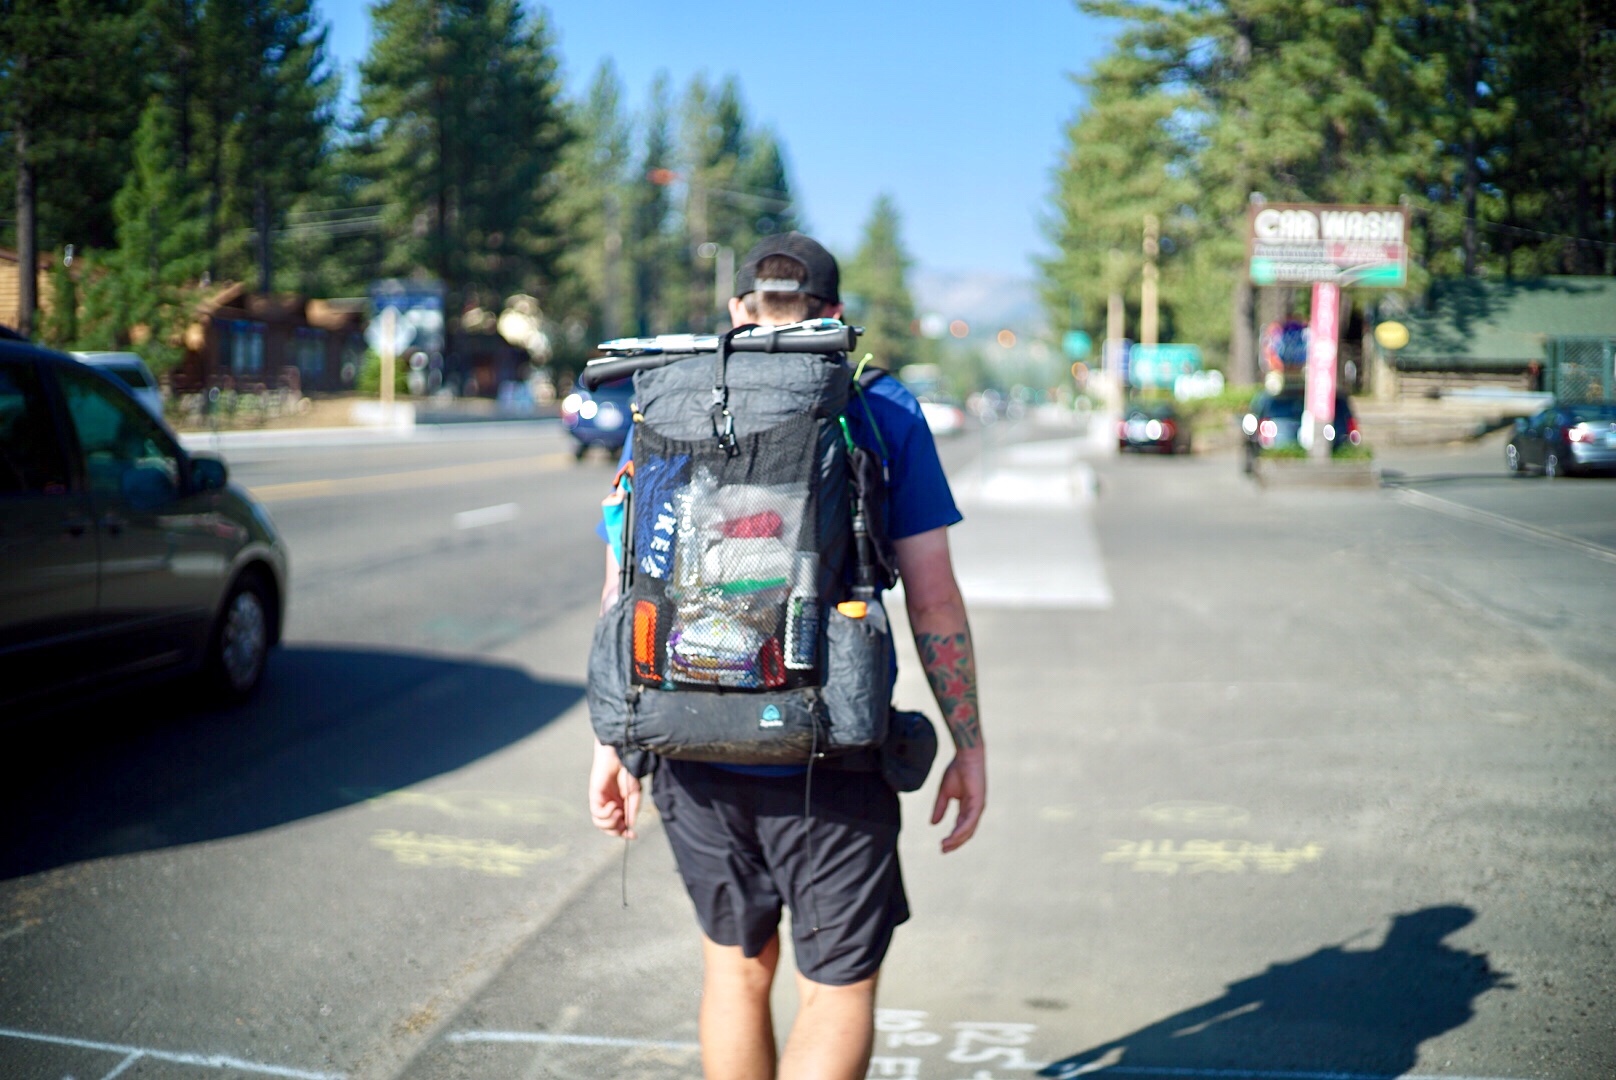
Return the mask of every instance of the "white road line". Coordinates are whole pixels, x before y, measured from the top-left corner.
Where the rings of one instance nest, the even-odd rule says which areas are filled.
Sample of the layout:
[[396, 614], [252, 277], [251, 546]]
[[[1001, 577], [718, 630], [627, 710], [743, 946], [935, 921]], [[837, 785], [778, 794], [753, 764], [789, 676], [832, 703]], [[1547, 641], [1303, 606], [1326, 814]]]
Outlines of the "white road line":
[[457, 513], [453, 517], [453, 524], [456, 529], [466, 530], [515, 520], [519, 515], [520, 509], [517, 503], [505, 503]]
[[446, 1041], [454, 1043], [552, 1044], [636, 1049], [656, 1049], [695, 1052], [700, 1051], [699, 1043], [599, 1036], [561, 1034], [545, 1032], [479, 1031], [461, 1031], [446, 1035]]
[[143, 1051], [135, 1051], [127, 1056], [110, 1072], [105, 1075], [101, 1080], [113, 1080], [146, 1056]]
[[[181, 1053], [53, 1035], [0, 1028], [0, 1038], [11, 1038], [79, 1049], [121, 1054], [131, 1059], [145, 1058], [178, 1064], [217, 1069], [232, 1069], [253, 1074], [287, 1078], [291, 1080], [347, 1080], [344, 1073], [321, 1072], [264, 1064], [224, 1055]], [[115, 1076], [131, 1062], [127, 1060], [109, 1076]]]
[[1208, 1080], [1516, 1080], [1508, 1077], [1482, 1077], [1442, 1074], [1428, 1075], [1406, 1073], [1392, 1074], [1367, 1074], [1325, 1071], [1291, 1071], [1137, 1066], [1113, 1065], [1086, 1074], [1081, 1068], [1052, 1073], [1056, 1078], [1074, 1078], [1080, 1075], [1204, 1078]]
[[1393, 492], [1393, 497], [1408, 504], [1458, 519], [1485, 525], [1532, 540], [1563, 547], [1606, 561], [1616, 563], [1616, 551], [1573, 537], [1510, 519], [1504, 516], [1444, 499], [1424, 491], [1401, 486]]
[[[1091, 1066], [1071, 1066], [1051, 1074], [1067, 1080], [1083, 1075], [1106, 1076], [1179, 1077], [1189, 1080], [1517, 1080], [1509, 1077], [1486, 1077], [1451, 1075], [1389, 1074], [1369, 1074], [1327, 1071], [1294, 1071], [1112, 1065], [1096, 1069]], [[699, 1050], [699, 1043], [615, 1037], [515, 1031], [458, 1031], [445, 1036], [447, 1042], [459, 1044], [550, 1044], [637, 1049], [658, 1049], [694, 1052]], [[1041, 1063], [1037, 1067], [1051, 1070], [1059, 1067]]]

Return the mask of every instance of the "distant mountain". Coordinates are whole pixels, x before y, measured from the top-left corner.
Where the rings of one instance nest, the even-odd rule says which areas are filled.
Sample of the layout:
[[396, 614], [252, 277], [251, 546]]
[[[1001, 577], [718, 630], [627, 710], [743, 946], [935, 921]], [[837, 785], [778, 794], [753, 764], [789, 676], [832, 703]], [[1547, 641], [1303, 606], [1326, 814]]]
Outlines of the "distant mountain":
[[936, 314], [946, 320], [963, 319], [970, 325], [972, 337], [996, 334], [1000, 329], [1011, 328], [1019, 337], [1036, 336], [1046, 331], [1047, 323], [1034, 280], [1001, 273], [948, 271], [917, 269], [910, 275], [910, 286], [917, 310], [921, 315]]

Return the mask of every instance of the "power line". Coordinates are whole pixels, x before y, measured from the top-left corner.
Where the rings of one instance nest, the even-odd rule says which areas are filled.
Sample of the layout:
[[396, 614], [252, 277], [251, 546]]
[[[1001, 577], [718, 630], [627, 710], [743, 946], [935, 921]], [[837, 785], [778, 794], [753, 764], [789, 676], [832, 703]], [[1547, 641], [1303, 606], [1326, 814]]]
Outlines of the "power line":
[[1588, 238], [1548, 232], [1494, 222], [1433, 207], [1419, 207], [1423, 212], [1462, 223], [1471, 223], [1484, 229], [1551, 240], [1567, 241], [1571, 243], [1605, 249], [1616, 249], [1616, 243]]

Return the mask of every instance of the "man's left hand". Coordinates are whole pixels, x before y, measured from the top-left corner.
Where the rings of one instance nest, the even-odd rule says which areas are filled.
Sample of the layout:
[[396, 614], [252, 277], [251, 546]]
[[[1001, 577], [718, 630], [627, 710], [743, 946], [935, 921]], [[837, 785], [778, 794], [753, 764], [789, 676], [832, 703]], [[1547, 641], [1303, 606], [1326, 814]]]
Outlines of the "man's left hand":
[[950, 801], [957, 801], [959, 805], [953, 829], [940, 843], [944, 854], [953, 851], [964, 845], [974, 834], [985, 806], [987, 781], [984, 748], [958, 751], [943, 774], [930, 822], [934, 825], [943, 822]]

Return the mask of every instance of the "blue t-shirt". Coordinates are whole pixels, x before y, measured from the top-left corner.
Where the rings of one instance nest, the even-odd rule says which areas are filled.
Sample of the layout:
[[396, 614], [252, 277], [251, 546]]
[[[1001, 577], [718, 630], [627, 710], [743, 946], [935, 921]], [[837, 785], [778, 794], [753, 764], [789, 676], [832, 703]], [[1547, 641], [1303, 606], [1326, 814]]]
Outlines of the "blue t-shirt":
[[[937, 452], [935, 441], [917, 399], [898, 379], [889, 376], [877, 379], [866, 389], [853, 388], [845, 415], [854, 443], [875, 453], [887, 466], [888, 482], [886, 523], [889, 538], [899, 540], [962, 521]], [[772, 765], [718, 765], [725, 770], [757, 776], [788, 776], [803, 773], [804, 766]], [[632, 459], [632, 429], [621, 454], [620, 466]], [[595, 530], [603, 541], [608, 539], [603, 521]], [[894, 649], [891, 674], [896, 678], [896, 653]]]

